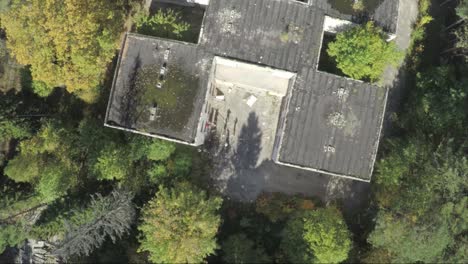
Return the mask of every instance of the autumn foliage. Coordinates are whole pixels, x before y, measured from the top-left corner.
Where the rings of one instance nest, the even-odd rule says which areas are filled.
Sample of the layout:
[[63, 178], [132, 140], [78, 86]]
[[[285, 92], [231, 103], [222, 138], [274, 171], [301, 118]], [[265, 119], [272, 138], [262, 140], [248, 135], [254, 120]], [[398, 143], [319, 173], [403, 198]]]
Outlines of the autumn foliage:
[[99, 88], [108, 64], [114, 56], [125, 15], [123, 0], [23, 0], [14, 0], [9, 11], [1, 15], [2, 26], [5, 30], [8, 38], [7, 46], [20, 64], [31, 65], [32, 76], [35, 81], [41, 81], [51, 88], [64, 86], [70, 92], [75, 94], [87, 102], [92, 102], [96, 100]]

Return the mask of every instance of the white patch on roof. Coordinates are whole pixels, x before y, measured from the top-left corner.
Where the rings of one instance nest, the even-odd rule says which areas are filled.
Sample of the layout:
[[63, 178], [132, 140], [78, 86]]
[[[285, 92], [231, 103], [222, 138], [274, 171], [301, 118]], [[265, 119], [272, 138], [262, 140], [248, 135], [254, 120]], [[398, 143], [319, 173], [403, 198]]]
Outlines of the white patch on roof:
[[358, 25], [350, 21], [339, 19], [327, 16], [325, 16], [324, 25], [324, 31], [330, 33], [337, 33], [342, 31], [350, 27], [353, 27]]
[[285, 71], [237, 61], [227, 59], [219, 57], [216, 57], [214, 63], [215, 67], [215, 71], [214, 75], [217, 83], [232, 87], [244, 89], [252, 93], [265, 92], [269, 94], [282, 97], [285, 96], [290, 85], [294, 81], [295, 73]]

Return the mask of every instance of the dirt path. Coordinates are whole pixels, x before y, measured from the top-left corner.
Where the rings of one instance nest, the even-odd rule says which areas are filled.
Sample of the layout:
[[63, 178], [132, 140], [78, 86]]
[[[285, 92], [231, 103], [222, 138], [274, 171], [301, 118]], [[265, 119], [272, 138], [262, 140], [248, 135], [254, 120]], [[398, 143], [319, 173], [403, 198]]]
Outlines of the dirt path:
[[[399, 0], [399, 12], [397, 26], [395, 42], [401, 51], [406, 51], [410, 45], [412, 29], [413, 25], [416, 21], [418, 16], [418, 0]], [[394, 86], [395, 81], [398, 81], [399, 77], [398, 75], [399, 71], [399, 67], [397, 68], [393, 67], [389, 67], [384, 74], [383, 79], [383, 85], [388, 87], [394, 90], [399, 88], [398, 86]]]
[[[384, 74], [382, 84], [389, 89], [386, 114], [382, 134], [390, 134], [392, 129], [391, 116], [400, 109], [402, 100], [405, 95], [408, 88], [407, 81], [407, 73], [403, 63], [398, 67], [388, 67]], [[396, 37], [395, 41], [397, 45], [401, 50], [405, 51], [409, 48], [411, 39], [412, 28], [417, 19], [419, 9], [418, 0], [400, 0], [399, 11], [399, 17], [397, 25]]]

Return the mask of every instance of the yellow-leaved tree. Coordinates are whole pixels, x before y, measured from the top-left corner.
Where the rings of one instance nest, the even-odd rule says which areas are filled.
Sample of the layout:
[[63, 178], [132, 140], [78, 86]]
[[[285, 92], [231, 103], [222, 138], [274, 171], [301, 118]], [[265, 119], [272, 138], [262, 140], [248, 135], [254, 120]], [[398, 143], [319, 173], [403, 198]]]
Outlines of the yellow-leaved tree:
[[123, 27], [125, 17], [124, 0], [13, 0], [9, 10], [1, 15], [2, 26], [5, 30], [8, 38], [7, 46], [20, 64], [31, 65], [32, 80], [45, 83], [49, 87], [64, 86], [70, 92], [75, 94], [87, 102], [93, 102], [97, 98], [99, 86], [102, 81], [107, 65], [111, 61], [118, 46], [118, 39]]

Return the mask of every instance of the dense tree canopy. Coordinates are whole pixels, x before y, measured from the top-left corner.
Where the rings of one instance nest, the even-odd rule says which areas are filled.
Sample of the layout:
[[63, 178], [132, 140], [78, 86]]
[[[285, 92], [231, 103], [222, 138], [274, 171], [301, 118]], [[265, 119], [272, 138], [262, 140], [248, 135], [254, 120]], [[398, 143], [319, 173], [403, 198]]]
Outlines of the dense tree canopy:
[[252, 263], [271, 263], [270, 257], [265, 253], [263, 248], [259, 245], [256, 245], [254, 241], [250, 240], [245, 234], [241, 233], [240, 234], [232, 235], [226, 239], [226, 241], [222, 244], [222, 248], [224, 252], [223, 260], [227, 263], [247, 264]]
[[263, 193], [258, 196], [255, 203], [256, 207], [256, 212], [265, 215], [271, 222], [275, 222], [283, 220], [288, 218], [291, 214], [295, 213], [300, 210], [311, 210], [315, 208], [315, 204], [311, 199], [305, 198], [300, 195], [295, 195], [293, 196], [277, 192], [272, 193]]
[[344, 221], [340, 212], [335, 207], [319, 208], [313, 211], [305, 211], [296, 215], [289, 220], [283, 233], [282, 248], [287, 256], [289, 261], [293, 263], [311, 263], [315, 262], [322, 263], [338, 263], [347, 259], [352, 246], [351, 235]]
[[129, 232], [132, 224], [135, 218], [135, 209], [132, 201], [133, 195], [127, 192], [121, 191], [113, 191], [110, 195], [106, 196], [97, 195], [91, 202], [89, 207], [75, 215], [72, 223], [63, 223], [65, 230], [63, 238], [57, 245], [54, 251], [58, 255], [66, 259], [72, 256], [88, 255], [94, 250], [102, 245], [106, 239], [110, 238], [114, 242]]
[[441, 134], [448, 132], [453, 135], [459, 132], [464, 133], [468, 121], [468, 112], [464, 110], [468, 109], [468, 82], [464, 79], [458, 81], [453, 68], [444, 66], [430, 69], [426, 72], [418, 73], [417, 78], [417, 84], [411, 100], [411, 104], [408, 104], [408, 109], [414, 113], [403, 118], [404, 124], [409, 129], [423, 130], [425, 133], [436, 134]]
[[[0, 102], [0, 142], [9, 140], [11, 148], [2, 149], [0, 156], [0, 250], [19, 245], [26, 239], [46, 240], [51, 247], [42, 248], [72, 262], [86, 263], [143, 262], [194, 263], [213, 260], [229, 263], [333, 263], [361, 261], [368, 263], [465, 263], [468, 256], [467, 228], [468, 224], [468, 169], [466, 131], [468, 124], [466, 66], [458, 55], [467, 48], [466, 34], [467, 0], [458, 1], [457, 16], [446, 20], [454, 26], [447, 26], [443, 32], [434, 27], [436, 33], [424, 34], [425, 25], [432, 20], [429, 13], [430, 0], [418, 0], [421, 11], [412, 36], [413, 57], [408, 66], [406, 103], [394, 117], [394, 138], [383, 141], [371, 184], [372, 206], [363, 209], [357, 221], [348, 215], [345, 222], [339, 210], [334, 205], [325, 207], [317, 199], [279, 193], [262, 193], [253, 204], [226, 199], [221, 208], [221, 199], [207, 194], [214, 191], [207, 172], [213, 172], [210, 154], [167, 142], [103, 127], [102, 113], [105, 103], [87, 104], [58, 89], [51, 93], [53, 87], [62, 86], [89, 102], [94, 101], [108, 63], [113, 56], [126, 8], [136, 3], [141, 9], [133, 12], [136, 32], [178, 39], [195, 36], [187, 23], [185, 10], [180, 13], [164, 8], [153, 16], [141, 11], [143, 1], [110, 0], [13, 0], [10, 9], [9, 0], [0, 0], [1, 25], [6, 31], [10, 51], [22, 63], [31, 65], [33, 79], [27, 74], [21, 78], [23, 89], [21, 93], [2, 94]], [[370, 23], [339, 34], [328, 50], [344, 73], [354, 78], [373, 82], [378, 80], [386, 66], [397, 62], [401, 55], [380, 29]], [[432, 47], [421, 57], [424, 46], [439, 42], [432, 39], [423, 44], [424, 36], [438, 39], [440, 35], [451, 38], [442, 39], [451, 53]], [[434, 9], [453, 8], [455, 1], [448, 1]], [[429, 57], [437, 52], [435, 57], [425, 63], [416, 63]], [[30, 90], [47, 99], [28, 96]], [[367, 1], [354, 1], [357, 10]], [[6, 50], [0, 46], [0, 57], [6, 57]], [[196, 186], [209, 186], [209, 192]], [[353, 235], [348, 231], [347, 222], [352, 227]], [[141, 221], [132, 225], [138, 216]]]
[[[377, 164], [374, 192], [379, 211], [376, 217], [376, 225], [367, 240], [374, 247], [365, 258], [366, 262], [374, 262], [413, 263], [417, 262], [432, 263], [465, 263], [467, 254], [466, 233], [468, 222], [467, 199], [466, 194], [468, 187], [468, 171], [466, 131], [468, 117], [466, 67], [465, 62], [454, 58], [441, 60], [435, 50], [429, 50], [426, 55], [435, 57], [426, 65], [419, 65], [415, 68], [413, 86], [407, 100], [397, 119], [401, 136], [385, 142], [382, 158]], [[421, 51], [425, 45], [434, 48], [431, 44], [439, 41], [444, 42], [450, 37], [444, 34], [455, 32], [457, 42], [449, 42], [448, 50], [440, 53], [445, 57], [448, 51], [458, 51], [466, 49], [466, 25], [462, 20], [467, 18], [467, 1], [459, 1], [459, 6], [455, 10], [460, 19], [454, 23], [452, 19], [446, 20], [453, 24], [447, 27], [455, 30], [432, 33], [424, 43], [424, 38], [418, 39], [422, 43], [417, 46]], [[428, 10], [430, 1], [421, 1]], [[429, 19], [421, 18], [418, 26]], [[439, 63], [436, 67], [432, 66], [435, 62]]]
[[58, 86], [66, 86], [67, 90], [77, 95], [89, 103], [95, 100], [108, 63], [113, 59], [124, 18], [124, 1], [98, 0], [83, 1], [79, 0], [14, 0], [10, 9], [1, 16], [2, 25], [5, 29], [8, 37], [8, 47], [20, 64], [31, 65], [33, 80], [42, 82], [37, 88], [43, 96], [48, 94], [48, 89]]
[[27, 237], [26, 233], [24, 229], [24, 226], [17, 224], [10, 224], [8, 225], [0, 225], [0, 252], [3, 252], [8, 246], [12, 247], [17, 245], [24, 241]]
[[14, 91], [10, 91], [6, 93], [0, 93], [0, 142], [2, 142], [12, 138], [17, 139], [22, 139], [31, 135], [33, 123], [35, 123], [31, 119], [30, 115], [37, 114], [37, 109], [35, 109], [31, 102], [25, 102], [23, 93], [15, 93]]
[[[380, 207], [385, 209], [378, 214], [376, 227], [369, 237], [369, 242], [376, 248], [376, 252], [383, 250], [389, 253], [391, 257], [389, 261], [398, 263], [405, 262], [431, 262], [448, 261], [450, 254], [448, 254], [450, 248], [459, 248], [468, 222], [467, 199], [465, 195], [468, 188], [468, 160], [463, 154], [463, 148], [455, 147], [452, 141], [447, 141], [434, 150], [428, 142], [420, 139], [412, 138], [404, 145], [395, 145], [385, 158], [378, 163], [377, 187], [379, 191], [376, 196]], [[397, 161], [405, 156], [410, 158], [406, 160]], [[401, 151], [406, 155], [402, 157]]]
[[[189, 174], [191, 164], [190, 155], [174, 154], [176, 149], [173, 143], [134, 135], [123, 136], [114, 130], [106, 128], [92, 120], [84, 119], [77, 128], [67, 123], [54, 121], [45, 123], [38, 133], [29, 139], [22, 141], [19, 145], [19, 154], [9, 161], [5, 169], [5, 175], [17, 182], [29, 183], [34, 186], [37, 192], [43, 196], [44, 200], [51, 201], [64, 195], [69, 189], [74, 187], [80, 181], [85, 180], [79, 175], [87, 175], [99, 180], [124, 180], [128, 188], [139, 188], [149, 183], [159, 183], [170, 176], [175, 178]], [[155, 167], [161, 168], [162, 172], [154, 174]], [[135, 170], [137, 165], [140, 170]], [[133, 176], [135, 172], [139, 176]]]
[[143, 209], [142, 223], [138, 228], [142, 233], [140, 250], [149, 252], [149, 259], [154, 262], [173, 263], [192, 263], [201, 262], [208, 256], [214, 253], [218, 246], [215, 238], [220, 222], [220, 217], [217, 212], [221, 205], [221, 198], [213, 197], [207, 197], [206, 192], [199, 190], [187, 183], [182, 183], [175, 186], [172, 190], [162, 187], [157, 194], [155, 198], [148, 202]]
[[335, 41], [329, 44], [327, 52], [331, 57], [335, 59], [338, 68], [345, 74], [355, 79], [366, 80], [373, 82], [377, 81], [381, 76], [388, 65], [395, 65], [401, 60], [402, 54], [398, 51], [394, 42], [387, 42], [385, 34], [371, 22], [361, 26], [357, 26], [338, 34]]
[[76, 153], [73, 148], [73, 135], [58, 123], [51, 122], [46, 124], [35, 136], [30, 139], [21, 142], [19, 147], [20, 153], [15, 158], [10, 161], [5, 169], [5, 174], [13, 180], [17, 182], [26, 182], [34, 185], [45, 201], [51, 201], [65, 194], [66, 191], [77, 183], [77, 173], [80, 166], [73, 160]]

